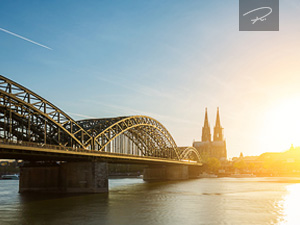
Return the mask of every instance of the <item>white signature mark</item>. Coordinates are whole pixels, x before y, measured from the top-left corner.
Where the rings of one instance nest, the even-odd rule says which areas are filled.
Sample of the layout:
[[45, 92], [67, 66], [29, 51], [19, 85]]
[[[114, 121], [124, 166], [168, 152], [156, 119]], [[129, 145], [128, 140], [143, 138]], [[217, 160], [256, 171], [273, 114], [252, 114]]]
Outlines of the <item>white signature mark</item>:
[[270, 11], [265, 15], [261, 17], [257, 17], [256, 15], [256, 18], [251, 20], [252, 22], [252, 24], [254, 24], [258, 21], [265, 21], [267, 16], [271, 14], [272, 12], [272, 8], [270, 7], [259, 7], [261, 8], [254, 9], [242, 15], [244, 16], [253, 12], [263, 9], [269, 9]]

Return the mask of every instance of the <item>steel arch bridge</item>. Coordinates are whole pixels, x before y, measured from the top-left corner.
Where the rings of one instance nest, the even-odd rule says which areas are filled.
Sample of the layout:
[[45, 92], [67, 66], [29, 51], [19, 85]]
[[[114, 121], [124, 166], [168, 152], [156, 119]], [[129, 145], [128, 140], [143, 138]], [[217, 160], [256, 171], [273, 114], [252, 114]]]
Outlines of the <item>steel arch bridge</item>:
[[0, 139], [13, 142], [34, 143], [42, 145], [55, 145], [63, 148], [82, 149], [92, 151], [142, 156], [145, 157], [154, 157], [179, 161], [187, 160], [193, 160], [201, 162], [201, 158], [197, 150], [192, 147], [181, 150], [178, 148], [173, 138], [166, 128], [156, 120], [150, 117], [141, 115], [124, 117], [93, 119], [75, 121], [63, 111], [45, 99], [19, 84], [5, 77], [0, 75]]

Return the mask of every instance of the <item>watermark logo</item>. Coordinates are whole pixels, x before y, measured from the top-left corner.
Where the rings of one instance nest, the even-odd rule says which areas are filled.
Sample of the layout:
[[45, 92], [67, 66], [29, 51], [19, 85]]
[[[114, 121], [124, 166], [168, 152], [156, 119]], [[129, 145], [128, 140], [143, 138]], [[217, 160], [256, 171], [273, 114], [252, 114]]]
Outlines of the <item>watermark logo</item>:
[[279, 0], [239, 0], [239, 30], [242, 31], [279, 31]]

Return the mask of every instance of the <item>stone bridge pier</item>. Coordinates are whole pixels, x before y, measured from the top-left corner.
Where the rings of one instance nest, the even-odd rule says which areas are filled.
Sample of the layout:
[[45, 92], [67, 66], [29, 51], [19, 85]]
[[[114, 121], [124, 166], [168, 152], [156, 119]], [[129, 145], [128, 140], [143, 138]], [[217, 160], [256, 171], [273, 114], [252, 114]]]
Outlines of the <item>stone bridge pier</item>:
[[108, 192], [108, 170], [106, 162], [68, 162], [59, 164], [55, 163], [43, 163], [31, 162], [25, 164], [20, 170], [19, 193], [30, 192], [44, 192], [67, 193], [99, 193]]
[[[20, 169], [19, 193], [30, 192], [42, 192], [65, 193], [104, 193], [108, 192], [108, 166], [107, 162], [85, 161], [87, 162], [66, 162], [62, 163], [50, 162], [26, 162]], [[196, 166], [180, 165], [149, 165], [144, 171], [143, 180], [148, 181], [184, 180], [195, 178], [199, 175], [200, 168]]]
[[163, 166], [159, 165], [155, 166], [152, 165], [147, 168], [146, 167], [144, 171], [144, 175], [143, 179], [146, 181], [154, 181], [175, 180], [184, 180], [193, 178], [197, 178], [197, 175], [198, 177], [200, 171], [198, 167], [194, 167], [185, 165], [169, 165]]

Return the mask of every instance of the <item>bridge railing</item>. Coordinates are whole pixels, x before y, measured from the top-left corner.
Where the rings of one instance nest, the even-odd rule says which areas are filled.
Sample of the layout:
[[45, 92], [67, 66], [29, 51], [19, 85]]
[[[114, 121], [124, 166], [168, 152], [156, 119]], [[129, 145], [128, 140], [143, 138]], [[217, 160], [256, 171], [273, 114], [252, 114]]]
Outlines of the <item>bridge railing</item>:
[[68, 147], [57, 145], [44, 144], [32, 142], [29, 142], [17, 140], [12, 140], [0, 138], [0, 143], [12, 145], [24, 146], [29, 147], [34, 147], [48, 149], [60, 150], [73, 151], [75, 148]]
[[[93, 150], [89, 150], [80, 148], [76, 148], [68, 147], [57, 145], [44, 144], [38, 143], [30, 142], [15, 140], [11, 140], [0, 138], [0, 144], [10, 145], [31, 147], [45, 149], [50, 149], [64, 151], [69, 152], [67, 151], [77, 152], [90, 153], [102, 155], [129, 156], [127, 157], [145, 158], [158, 160], [156, 159], [164, 159], [174, 161], [178, 161], [178, 160], [167, 158], [156, 157], [150, 156], [140, 156], [128, 154], [120, 153], [102, 152]], [[185, 160], [180, 160], [183, 161], [187, 161]], [[193, 163], [193, 161], [189, 162], [192, 163]]]

